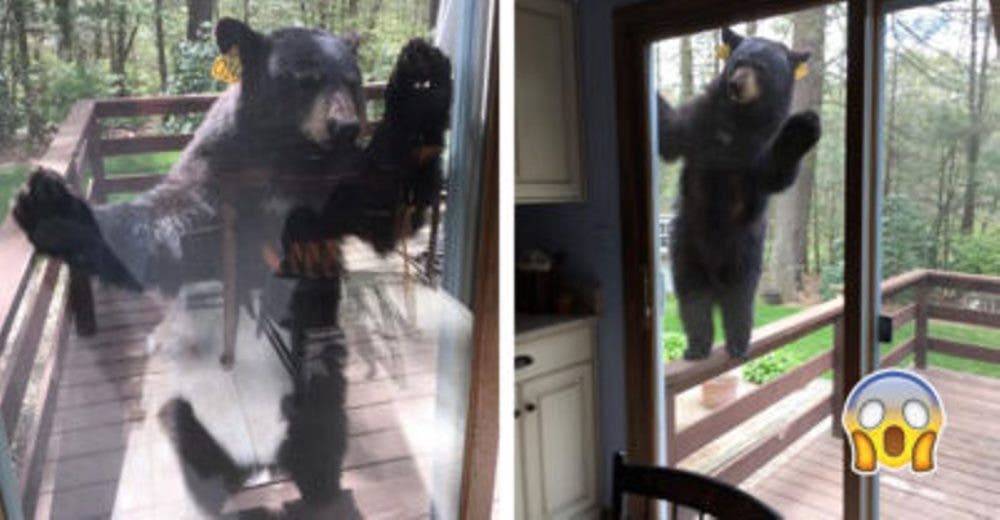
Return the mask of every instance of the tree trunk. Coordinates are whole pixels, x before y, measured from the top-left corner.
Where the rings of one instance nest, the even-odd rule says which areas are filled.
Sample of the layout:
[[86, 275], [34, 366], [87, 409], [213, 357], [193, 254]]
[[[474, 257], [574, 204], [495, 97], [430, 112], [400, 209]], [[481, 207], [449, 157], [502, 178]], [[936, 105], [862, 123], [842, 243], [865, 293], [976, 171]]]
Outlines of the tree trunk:
[[167, 83], [168, 77], [164, 39], [163, 25], [162, 6], [163, 0], [154, 0], [154, 14], [155, 36], [155, 41], [157, 53], [157, 62], [160, 84], [160, 92], [163, 93], [167, 91]]
[[94, 61], [101, 61], [104, 57], [104, 53], [103, 46], [104, 40], [102, 23], [97, 22], [94, 35], [93, 45]]
[[686, 36], [681, 39], [680, 48], [680, 55], [681, 95], [680, 103], [684, 103], [692, 97], [694, 93], [693, 68], [693, 60], [691, 39], [690, 36]]
[[[891, 56], [891, 70], [889, 79], [890, 83], [888, 108], [889, 112], [888, 117], [888, 126], [886, 130], [887, 138], [887, 153], [884, 184], [884, 195], [887, 196], [892, 193], [892, 182], [898, 163], [898, 136], [896, 130], [897, 109], [898, 75], [899, 52], [898, 43], [894, 47]], [[895, 23], [895, 17], [892, 17], [891, 26]]]
[[966, 145], [966, 174], [962, 216], [960, 230], [962, 234], [972, 233], [974, 227], [977, 186], [978, 182], [977, 173], [981, 143], [984, 137], [982, 114], [987, 84], [985, 77], [987, 72], [990, 36], [990, 28], [988, 23], [984, 24], [986, 29], [983, 36], [982, 61], [980, 66], [977, 55], [978, 19], [979, 13], [977, 0], [973, 0], [971, 5], [970, 22], [970, 59], [968, 65], [968, 77], [967, 100], [969, 116], [969, 129]]
[[126, 4], [116, 6], [110, 18], [112, 25], [109, 29], [109, 42], [110, 68], [112, 74], [116, 75], [116, 85], [117, 95], [122, 96], [128, 95], [126, 77], [126, 66], [138, 29], [138, 24], [129, 28], [129, 13]]
[[7, 64], [4, 60], [7, 42], [7, 35], [10, 19], [10, 7], [5, 5], [3, 11], [3, 15], [0, 19], [0, 74], [3, 74]]
[[188, 41], [196, 41], [199, 37], [202, 24], [211, 22], [214, 8], [213, 0], [186, 0], [187, 8], [187, 16], [186, 37]]
[[251, 0], [242, 0], [243, 22], [249, 25], [250, 21], [250, 9], [249, 5]]
[[60, 59], [67, 61], [72, 59], [74, 27], [74, 19], [71, 6], [71, 0], [55, 0], [55, 21], [59, 31], [57, 43], [57, 54]]
[[368, 24], [368, 32], [373, 31], [381, 14], [382, 8], [383, 0], [374, 0], [370, 13]]
[[[719, 31], [712, 31], [713, 44], [712, 49], [717, 49], [721, 43]], [[717, 76], [720, 72], [720, 65], [723, 60], [717, 59], [712, 59], [713, 71], [713, 77]]]
[[428, 5], [428, 27], [432, 29], [436, 27], [437, 17], [440, 5], [440, 0], [429, 0]]
[[[785, 192], [774, 197], [772, 209], [773, 238], [768, 278], [773, 285], [768, 292], [780, 295], [782, 302], [796, 301], [803, 286], [802, 276], [806, 266], [809, 244], [808, 238], [810, 205], [815, 178], [816, 160], [815, 149], [803, 159], [796, 182]], [[812, 72], [796, 84], [792, 104], [792, 112], [811, 109], [821, 112], [822, 107], [824, 52], [825, 6], [793, 14], [793, 49], [809, 49], [813, 53], [810, 61], [814, 64]]]
[[36, 93], [33, 87], [29, 72], [30, 68], [30, 59], [27, 30], [28, 10], [27, 0], [12, 0], [11, 10], [13, 29], [16, 35], [17, 57], [15, 64], [15, 72], [22, 89], [22, 101], [23, 109], [27, 115], [29, 136], [33, 141], [42, 135], [43, 123], [36, 109]]

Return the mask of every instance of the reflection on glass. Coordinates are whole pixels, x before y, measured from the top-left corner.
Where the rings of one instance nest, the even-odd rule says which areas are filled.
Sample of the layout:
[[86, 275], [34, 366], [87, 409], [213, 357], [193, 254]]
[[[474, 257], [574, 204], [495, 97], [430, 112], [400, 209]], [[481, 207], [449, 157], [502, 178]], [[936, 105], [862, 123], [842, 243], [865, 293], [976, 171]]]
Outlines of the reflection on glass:
[[[446, 196], [449, 211], [475, 223], [473, 169], [454, 171], [446, 179], [465, 188], [461, 197], [445, 193], [445, 154], [458, 165], [468, 158], [447, 148], [447, 129], [457, 120], [467, 155], [480, 147], [478, 121], [478, 71], [456, 65], [437, 46], [413, 38], [399, 53], [384, 88], [363, 84], [358, 39], [317, 30], [283, 29], [265, 35], [232, 18], [222, 18], [213, 31], [220, 56], [212, 70], [215, 78], [234, 84], [221, 93], [167, 175], [108, 205], [87, 201], [65, 182], [64, 172], [38, 168], [14, 204], [15, 219], [38, 251], [95, 278], [96, 335], [72, 335], [56, 399], [54, 425], [36, 508], [41, 517], [214, 518], [341, 518], [445, 515], [457, 508], [464, 438], [472, 316], [466, 305], [438, 285], [444, 273], [468, 294], [472, 279], [461, 258], [441, 257], [442, 243], [476, 235], [466, 224], [442, 226]], [[472, 54], [485, 48], [470, 20], [485, 7], [449, 5], [441, 21], [449, 54], [461, 43]], [[379, 122], [368, 118], [366, 92], [384, 103]], [[453, 73], [474, 91], [453, 94]], [[65, 288], [69, 278], [62, 273], [55, 282]], [[136, 103], [140, 113], [156, 100]]]
[[[1000, 65], [989, 3], [978, 0], [957, 0], [935, 3], [897, 2], [884, 19], [881, 146], [883, 185], [881, 264], [884, 291], [882, 313], [895, 319], [892, 341], [882, 345], [883, 359], [892, 359], [892, 364], [915, 370], [936, 388], [944, 407], [945, 424], [936, 443], [932, 474], [918, 474], [906, 469], [880, 471], [879, 509], [883, 517], [908, 516], [918, 509], [928, 517], [990, 516], [1000, 505], [1000, 500], [980, 486], [1000, 478], [1000, 469], [978, 463], [1000, 448], [994, 436], [982, 434], [1000, 426], [994, 415], [983, 415], [977, 408], [992, 392], [1000, 375], [1000, 365], [989, 360], [1000, 342], [995, 318], [1000, 312], [1000, 262], [1000, 207], [997, 203], [1000, 183], [1000, 133], [995, 122], [1000, 118]], [[913, 425], [927, 422], [927, 412], [909, 401], [900, 413]], [[922, 275], [924, 269], [934, 270], [932, 276]]]
[[[841, 3], [821, 7], [656, 42], [650, 50], [655, 91], [655, 168], [662, 321], [661, 339], [666, 367], [667, 447], [667, 463], [736, 484], [790, 518], [837, 516], [841, 511], [840, 440], [830, 436], [832, 379], [821, 376], [833, 366], [831, 350], [839, 320], [812, 322], [813, 306], [838, 297], [843, 281], [842, 202], [846, 8]], [[776, 344], [759, 341], [765, 327], [780, 338], [793, 327], [805, 333]]]

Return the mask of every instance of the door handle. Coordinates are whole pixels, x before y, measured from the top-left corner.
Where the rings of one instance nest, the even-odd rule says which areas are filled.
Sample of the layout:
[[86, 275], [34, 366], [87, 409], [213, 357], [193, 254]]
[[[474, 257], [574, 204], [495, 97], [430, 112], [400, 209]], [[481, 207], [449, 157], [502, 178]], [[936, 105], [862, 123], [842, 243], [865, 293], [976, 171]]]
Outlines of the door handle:
[[878, 342], [891, 343], [893, 339], [893, 325], [891, 316], [881, 315], [878, 317], [877, 328]]
[[515, 356], [515, 370], [521, 369], [529, 366], [533, 364], [534, 360], [532, 356], [523, 354]]
[[536, 409], [536, 405], [532, 403], [526, 403], [525, 408], [526, 412], [530, 413], [535, 411]]

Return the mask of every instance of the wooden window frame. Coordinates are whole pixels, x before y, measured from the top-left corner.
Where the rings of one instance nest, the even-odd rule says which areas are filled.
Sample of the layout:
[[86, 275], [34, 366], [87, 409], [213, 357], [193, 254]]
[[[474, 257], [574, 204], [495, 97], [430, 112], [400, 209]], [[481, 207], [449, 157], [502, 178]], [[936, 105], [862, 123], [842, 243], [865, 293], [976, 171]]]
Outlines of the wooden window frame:
[[499, 349], [499, 108], [499, 27], [498, 2], [493, 4], [491, 35], [489, 54], [490, 63], [487, 81], [485, 130], [480, 207], [479, 235], [480, 244], [477, 252], [474, 300], [473, 351], [470, 363], [469, 394], [460, 497], [459, 514], [462, 519], [491, 518], [495, 496], [497, 458], [499, 446], [499, 382], [500, 372]]
[[[726, 0], [648, 0], [614, 10], [613, 24], [619, 160], [623, 265], [636, 265], [640, 268], [623, 270], [625, 326], [625, 375], [627, 398], [627, 445], [630, 461], [654, 465], [658, 459], [658, 427], [655, 415], [648, 412], [657, 403], [659, 350], [655, 347], [656, 327], [660, 326], [651, 301], [655, 245], [648, 228], [653, 221], [651, 145], [648, 46], [659, 40], [754, 19], [763, 18], [836, 2], [827, 0], [745, 0], [737, 4]], [[840, 368], [842, 388], [851, 388], [877, 365], [876, 319], [880, 303], [878, 253], [881, 176], [878, 171], [880, 104], [881, 34], [885, 0], [846, 0], [848, 25], [848, 63], [844, 185], [845, 193], [844, 339], [845, 347]], [[851, 451], [845, 439], [843, 453], [843, 515], [848, 519], [878, 518], [877, 476], [861, 477], [851, 472]], [[641, 501], [631, 504], [639, 508], [646, 507]]]

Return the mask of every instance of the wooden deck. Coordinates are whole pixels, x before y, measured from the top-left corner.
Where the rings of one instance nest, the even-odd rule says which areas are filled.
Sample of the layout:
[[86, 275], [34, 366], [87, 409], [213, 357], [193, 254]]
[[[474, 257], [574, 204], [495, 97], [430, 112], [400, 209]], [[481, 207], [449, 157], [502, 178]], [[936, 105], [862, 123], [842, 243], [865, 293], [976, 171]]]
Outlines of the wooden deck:
[[[66, 349], [35, 518], [207, 518], [213, 516], [197, 505], [185, 480], [180, 461], [156, 414], [165, 401], [178, 395], [189, 397], [199, 418], [239, 463], [262, 465], [272, 460], [285, 428], [278, 401], [290, 388], [287, 374], [269, 345], [255, 334], [255, 322], [244, 314], [240, 321], [235, 368], [227, 372], [220, 367], [222, 309], [211, 303], [190, 311], [200, 337], [211, 338], [192, 351], [146, 353], [145, 340], [164, 312], [152, 298], [99, 287], [96, 291], [98, 334], [85, 339], [72, 335]], [[409, 326], [386, 324], [374, 304], [366, 312], [354, 301], [364, 290], [346, 293], [341, 315], [349, 352], [345, 370], [349, 437], [341, 484], [353, 497], [330, 506], [316, 516], [350, 518], [354, 509], [365, 518], [421, 518], [429, 515], [433, 473], [440, 470], [433, 458], [447, 438], [436, 421], [438, 342], [442, 334], [465, 342], [468, 326], [434, 290], [415, 284], [418, 316], [407, 315]], [[225, 514], [261, 507], [293, 507], [299, 492], [288, 480], [279, 480], [216, 500]], [[363, 255], [354, 257], [354, 266], [374, 267], [379, 262]], [[394, 301], [401, 303], [401, 288], [389, 285], [385, 290]]]
[[[989, 419], [1000, 415], [1000, 380], [929, 367], [922, 371], [939, 392], [945, 406], [946, 422], [937, 451], [938, 468], [933, 474], [919, 476], [907, 470], [881, 472], [879, 496], [881, 517], [889, 519], [926, 518], [995, 518], [1000, 508], [1000, 494], [996, 492], [1000, 477], [1000, 424]], [[825, 420], [820, 426], [747, 480], [742, 487], [779, 510], [787, 518], [834, 519], [842, 517], [841, 441], [831, 436], [829, 422]]]

